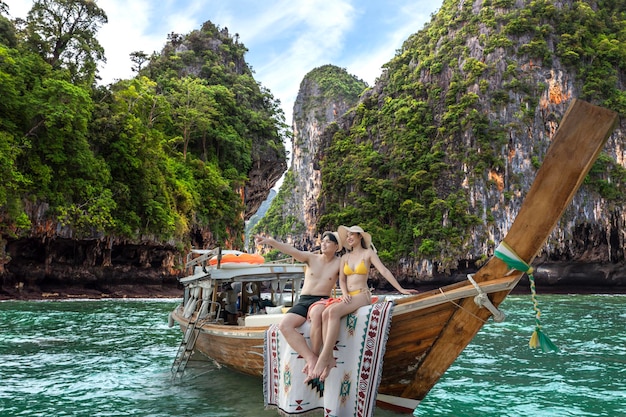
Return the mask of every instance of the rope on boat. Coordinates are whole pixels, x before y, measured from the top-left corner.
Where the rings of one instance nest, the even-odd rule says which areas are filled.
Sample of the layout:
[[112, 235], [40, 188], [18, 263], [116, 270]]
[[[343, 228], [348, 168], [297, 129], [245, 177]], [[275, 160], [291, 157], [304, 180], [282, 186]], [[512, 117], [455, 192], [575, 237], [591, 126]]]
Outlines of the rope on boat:
[[487, 320], [485, 320], [478, 316], [461, 305], [453, 300], [453, 299], [448, 298], [446, 294], [441, 287], [439, 290], [443, 296], [446, 300], [460, 309], [464, 311], [468, 314], [472, 316], [485, 324], [487, 323]]
[[520, 258], [510, 246], [503, 241], [499, 245], [495, 251], [495, 256], [504, 262], [508, 267], [527, 274], [530, 282], [531, 296], [535, 313], [535, 329], [528, 344], [532, 348], [540, 347], [543, 352], [558, 351], [558, 347], [542, 332], [540, 319], [541, 313], [536, 296], [536, 291], [535, 282], [533, 274], [533, 268]]

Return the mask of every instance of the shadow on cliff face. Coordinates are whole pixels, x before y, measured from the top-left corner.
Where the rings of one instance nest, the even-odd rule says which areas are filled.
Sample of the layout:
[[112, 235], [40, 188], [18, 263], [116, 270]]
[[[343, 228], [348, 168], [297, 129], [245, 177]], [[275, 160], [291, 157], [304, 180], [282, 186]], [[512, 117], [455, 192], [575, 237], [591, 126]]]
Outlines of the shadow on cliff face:
[[0, 289], [0, 299], [112, 298], [135, 297], [179, 297], [182, 293], [182, 288], [177, 281], [182, 274], [183, 256], [174, 247], [120, 243], [106, 246], [100, 241], [79, 241], [68, 239], [56, 239], [43, 242], [38, 239], [29, 238], [9, 241], [5, 251], [11, 259], [4, 267]]

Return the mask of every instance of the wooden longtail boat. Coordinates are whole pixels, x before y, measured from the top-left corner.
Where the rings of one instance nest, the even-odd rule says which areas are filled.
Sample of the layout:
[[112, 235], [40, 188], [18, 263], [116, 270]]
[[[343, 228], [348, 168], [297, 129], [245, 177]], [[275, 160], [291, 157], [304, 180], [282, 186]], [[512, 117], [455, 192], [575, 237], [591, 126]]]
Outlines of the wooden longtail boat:
[[[497, 307], [515, 286], [526, 271], [513, 269], [499, 257], [494, 256], [467, 281], [442, 287], [436, 290], [396, 299], [383, 364], [383, 371], [377, 398], [377, 405], [410, 414], [470, 342], [490, 316], [499, 317]], [[535, 179], [504, 241], [517, 255], [521, 262], [529, 265], [538, 253], [576, 192], [616, 125], [617, 113], [574, 99], [565, 114]], [[268, 325], [281, 315], [247, 316], [241, 325], [228, 325], [214, 319], [215, 313], [202, 313], [202, 308], [207, 309], [207, 300], [204, 307], [192, 308], [202, 296], [198, 289], [212, 295], [220, 281], [271, 281], [276, 285], [284, 280], [291, 280], [297, 289], [304, 272], [302, 265], [278, 265], [264, 264], [249, 267], [244, 273], [236, 268], [196, 268], [194, 274], [181, 280], [186, 289], [185, 302], [171, 313], [171, 319], [179, 323], [184, 333], [183, 341], [172, 369], [174, 375], [180, 374], [193, 348], [222, 365], [246, 374], [262, 376], [264, 335]], [[198, 265], [198, 261], [191, 261], [190, 265]]]

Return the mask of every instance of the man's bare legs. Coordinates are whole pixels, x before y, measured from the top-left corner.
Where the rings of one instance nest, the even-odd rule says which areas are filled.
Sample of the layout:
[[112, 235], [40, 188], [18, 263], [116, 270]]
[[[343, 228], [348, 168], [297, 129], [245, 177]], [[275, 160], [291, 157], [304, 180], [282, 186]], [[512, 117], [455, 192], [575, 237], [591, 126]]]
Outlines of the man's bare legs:
[[317, 360], [317, 354], [310, 349], [303, 335], [295, 329], [305, 322], [306, 318], [294, 313], [286, 313], [279, 324], [279, 329], [289, 344], [297, 353], [303, 357], [306, 362], [305, 369], [312, 370], [315, 368]]
[[318, 355], [322, 347], [322, 315], [325, 305], [323, 304], [313, 304], [309, 309], [308, 314], [308, 318], [310, 322], [310, 350], [314, 355], [314, 359], [305, 365], [302, 372], [308, 375], [305, 380], [305, 383], [312, 379], [311, 376], [316, 364]]
[[310, 341], [311, 349], [314, 354], [319, 355], [322, 348], [323, 339], [322, 338], [323, 335], [322, 330], [322, 314], [326, 305], [320, 304], [311, 306], [309, 310], [310, 330]]

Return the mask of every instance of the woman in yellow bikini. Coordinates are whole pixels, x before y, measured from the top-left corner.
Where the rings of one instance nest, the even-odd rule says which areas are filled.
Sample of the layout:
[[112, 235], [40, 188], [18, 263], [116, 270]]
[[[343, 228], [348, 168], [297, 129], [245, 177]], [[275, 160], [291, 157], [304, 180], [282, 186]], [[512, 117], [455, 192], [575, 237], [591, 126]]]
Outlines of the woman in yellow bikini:
[[334, 345], [340, 331], [340, 319], [344, 316], [355, 311], [360, 307], [371, 303], [371, 294], [367, 285], [368, 273], [372, 264], [388, 282], [401, 293], [406, 295], [418, 293], [416, 290], [406, 290], [400, 285], [389, 269], [384, 266], [371, 242], [371, 235], [358, 226], [346, 227], [341, 225], [338, 230], [341, 240], [347, 250], [346, 254], [342, 256], [339, 277], [339, 281], [342, 297], [329, 303], [322, 315], [322, 334], [323, 346], [313, 371], [309, 373], [307, 379], [318, 378], [322, 381], [327, 377], [330, 371], [336, 364], [333, 354]]

